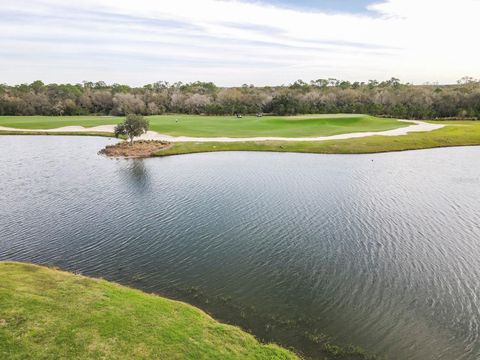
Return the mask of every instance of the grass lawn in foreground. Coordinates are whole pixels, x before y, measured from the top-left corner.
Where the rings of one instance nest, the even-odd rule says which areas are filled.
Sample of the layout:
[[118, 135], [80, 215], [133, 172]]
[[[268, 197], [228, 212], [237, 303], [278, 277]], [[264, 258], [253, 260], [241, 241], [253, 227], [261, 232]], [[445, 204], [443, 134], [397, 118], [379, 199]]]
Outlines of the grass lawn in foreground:
[[263, 151], [286, 152], [318, 153], [333, 154], [356, 154], [423, 149], [439, 147], [480, 145], [480, 121], [430, 121], [433, 123], [448, 125], [441, 129], [428, 132], [418, 132], [400, 136], [373, 136], [340, 140], [316, 141], [275, 141], [223, 143], [219, 142], [184, 142], [174, 143], [167, 149], [158, 152], [156, 156], [162, 156], [202, 152], [225, 151]]
[[[310, 115], [289, 117], [271, 116], [258, 117], [254, 116], [246, 116], [240, 119], [233, 116], [166, 115], [146, 117], [150, 120], [150, 129], [159, 133], [174, 136], [205, 137], [306, 137], [327, 136], [357, 132], [385, 131], [411, 125], [394, 119], [387, 119], [364, 115], [340, 114], [333, 115]], [[116, 124], [123, 121], [124, 117], [66, 116], [53, 117], [31, 116], [0, 116], [0, 126], [24, 129], [53, 129], [66, 126], [79, 126], [90, 127], [109, 124]]]
[[200, 310], [192, 306], [145, 293], [102, 280], [98, 280], [33, 265], [0, 261], [0, 359], [191, 359], [299, 359], [292, 352], [275, 345], [262, 345], [251, 335], [236, 327], [221, 324]]

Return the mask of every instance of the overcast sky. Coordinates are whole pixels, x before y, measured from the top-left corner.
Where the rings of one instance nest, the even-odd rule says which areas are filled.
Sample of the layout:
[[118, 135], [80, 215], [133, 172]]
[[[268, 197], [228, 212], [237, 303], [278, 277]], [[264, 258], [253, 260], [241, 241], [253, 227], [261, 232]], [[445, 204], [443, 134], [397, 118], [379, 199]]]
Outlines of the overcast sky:
[[262, 1], [250, 0], [84, 0], [80, 1], [50, 0], [0, 0], [0, 83], [16, 84], [41, 79], [48, 82], [106, 81], [139, 85], [162, 80], [172, 82], [211, 81], [224, 86], [247, 84], [264, 85], [288, 84], [298, 79], [308, 80], [331, 77], [355, 81], [396, 77], [415, 83], [433, 82], [452, 83], [466, 75], [480, 78], [480, 54], [478, 20], [480, 13], [480, 0], [266, 0]]

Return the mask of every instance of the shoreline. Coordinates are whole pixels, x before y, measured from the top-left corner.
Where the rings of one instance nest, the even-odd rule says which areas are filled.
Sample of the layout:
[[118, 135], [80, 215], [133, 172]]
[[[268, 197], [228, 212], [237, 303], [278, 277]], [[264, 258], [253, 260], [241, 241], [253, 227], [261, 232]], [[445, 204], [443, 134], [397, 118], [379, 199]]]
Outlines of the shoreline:
[[[208, 311], [188, 302], [172, 298], [156, 293], [148, 293], [138, 288], [97, 277], [93, 277], [47, 265], [9, 260], [1, 260], [0, 265], [0, 272], [4, 277], [6, 285], [0, 289], [0, 293], [11, 291], [10, 301], [0, 305], [0, 314], [13, 304], [17, 314], [22, 313], [30, 304], [30, 296], [36, 292], [41, 291], [41, 301], [36, 300], [38, 313], [29, 311], [27, 324], [21, 324], [23, 334], [33, 326], [36, 332], [48, 332], [49, 336], [43, 340], [47, 353], [49, 349], [49, 341], [57, 336], [59, 327], [43, 324], [41, 318], [35, 319], [44, 312], [52, 313], [57, 308], [61, 308], [72, 316], [85, 318], [81, 327], [61, 316], [54, 319], [53, 323], [60, 323], [64, 327], [74, 327], [73, 333], [81, 333], [98, 332], [102, 325], [118, 321], [115, 317], [123, 318], [123, 327], [127, 327], [139, 337], [146, 337], [148, 332], [149, 342], [141, 344], [153, 351], [159, 345], [169, 341], [175, 355], [183, 356], [188, 352], [202, 353], [206, 351], [210, 356], [217, 351], [219, 355], [234, 359], [242, 359], [246, 358], [265, 359], [299, 360], [315, 358], [319, 356], [334, 357], [338, 359], [379, 360], [384, 358], [353, 344], [337, 344], [335, 339], [322, 333], [321, 337], [308, 333], [304, 334], [307, 339], [318, 348], [315, 355], [307, 355], [299, 349], [280, 342], [265, 341], [260, 339], [253, 333], [231, 322], [225, 322], [212, 316]], [[162, 326], [184, 327], [189, 317], [188, 326], [198, 328], [197, 339], [192, 342], [191, 333], [185, 338], [178, 337], [178, 332], [182, 329], [175, 329], [176, 337], [163, 339]], [[119, 344], [134, 345], [136, 340], [115, 332], [93, 340], [96, 344], [100, 341], [107, 344], [112, 336]], [[0, 320], [0, 331], [3, 326], [9, 326], [13, 332], [17, 330], [8, 316], [2, 316]], [[65, 300], [73, 296], [72, 303], [79, 302], [76, 307]], [[45, 283], [46, 289], [36, 285], [32, 288], [32, 284]], [[155, 322], [157, 329], [150, 324], [152, 318], [158, 318]], [[112, 299], [112, 294], [117, 300], [102, 302], [105, 298]], [[78, 291], [82, 292], [85, 299], [78, 298]], [[103, 313], [100, 304], [106, 307], [107, 312]], [[143, 320], [147, 326], [137, 325]], [[225, 344], [229, 344], [228, 351], [223, 348]], [[149, 309], [146, 313], [143, 309], [147, 305]], [[157, 335], [153, 338], [149, 335], [153, 332]], [[96, 318], [92, 318], [90, 313], [95, 313]], [[83, 310], [94, 307], [90, 312]], [[142, 307], [141, 314], [136, 308]], [[145, 322], [145, 315], [150, 319]], [[169, 323], [163, 324], [170, 317]]]

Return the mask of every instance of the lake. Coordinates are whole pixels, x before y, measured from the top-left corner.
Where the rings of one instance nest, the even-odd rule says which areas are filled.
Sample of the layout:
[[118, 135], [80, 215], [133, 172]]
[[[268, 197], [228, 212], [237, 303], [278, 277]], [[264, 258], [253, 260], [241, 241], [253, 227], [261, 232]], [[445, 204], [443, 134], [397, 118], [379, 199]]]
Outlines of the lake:
[[480, 146], [370, 155], [322, 155], [236, 152], [200, 154], [138, 160], [114, 160], [97, 155], [97, 151], [114, 139], [86, 137], [0, 136], [0, 260], [24, 261], [57, 266], [63, 269], [103, 278], [191, 303], [207, 311], [220, 320], [239, 325], [266, 341], [275, 341], [316, 359], [324, 341], [359, 345], [371, 352], [393, 359], [479, 359], [480, 349]]

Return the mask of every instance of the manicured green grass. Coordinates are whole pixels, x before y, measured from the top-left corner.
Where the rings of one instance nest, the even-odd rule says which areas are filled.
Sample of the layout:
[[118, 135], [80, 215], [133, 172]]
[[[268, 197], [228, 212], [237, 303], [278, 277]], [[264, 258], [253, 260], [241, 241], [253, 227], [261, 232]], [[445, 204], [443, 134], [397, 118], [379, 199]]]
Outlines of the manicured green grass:
[[92, 279], [39, 266], [9, 262], [0, 262], [0, 359], [22, 359], [299, 359], [294, 353], [274, 345], [263, 345], [252, 336], [235, 327], [219, 323], [197, 308], [183, 303], [148, 294], [105, 281]]
[[92, 127], [96, 126], [121, 123], [120, 122], [124, 119], [120, 117], [104, 116], [0, 116], [0, 126], [22, 129], [40, 129], [44, 130], [49, 129], [54, 129], [67, 126], [77, 126]]
[[373, 136], [341, 140], [289, 142], [285, 141], [243, 142], [227, 143], [223, 142], [207, 142], [203, 143], [189, 142], [174, 143], [170, 148], [160, 151], [155, 155], [159, 156], [218, 151], [265, 151], [340, 154], [355, 154], [410, 150], [440, 147], [480, 145], [480, 121], [464, 121], [438, 122], [432, 121], [432, 123], [440, 123], [448, 126], [438, 130], [427, 132], [410, 133], [406, 135], [390, 137], [384, 136]]
[[232, 116], [226, 117], [174, 116], [150, 117], [151, 129], [160, 133], [176, 136], [209, 137], [303, 137], [326, 136], [354, 132], [389, 130], [409, 125], [392, 119], [382, 119], [369, 116], [348, 115], [340, 116], [317, 116], [313, 117], [309, 116], [292, 118], [267, 116], [259, 118], [254, 116], [248, 116], [238, 119]]
[[[337, 115], [311, 115], [291, 117], [266, 116], [262, 117], [248, 116], [239, 119], [233, 116], [211, 116], [177, 115], [148, 116], [151, 130], [164, 134], [175, 136], [206, 137], [304, 137], [327, 136], [355, 132], [385, 131], [410, 125], [394, 119], [386, 119], [363, 115]], [[124, 120], [120, 117], [106, 117], [82, 116], [66, 117], [16, 116], [18, 117], [4, 116], [0, 118], [0, 126], [24, 129], [54, 129], [60, 127], [77, 125], [87, 127], [110, 124], [116, 124]]]

